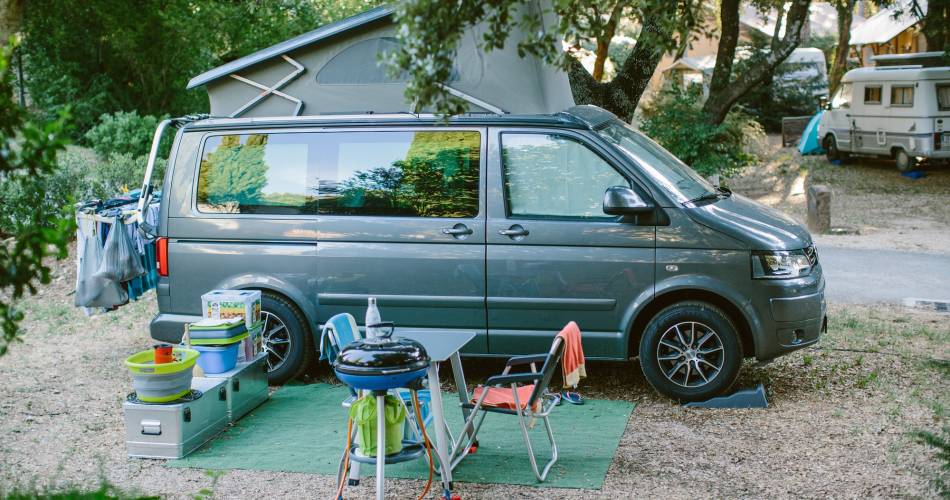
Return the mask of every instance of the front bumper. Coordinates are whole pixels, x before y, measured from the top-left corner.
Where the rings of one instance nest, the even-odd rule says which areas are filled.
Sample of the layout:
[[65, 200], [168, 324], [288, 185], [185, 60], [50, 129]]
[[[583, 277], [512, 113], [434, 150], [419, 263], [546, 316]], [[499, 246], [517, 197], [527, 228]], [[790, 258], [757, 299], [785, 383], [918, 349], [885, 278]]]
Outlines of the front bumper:
[[815, 272], [804, 278], [796, 280], [760, 281], [761, 291], [752, 302], [759, 316], [760, 330], [756, 336], [755, 357], [761, 361], [767, 361], [779, 356], [816, 343], [827, 328], [827, 306], [824, 293], [825, 285], [820, 266], [816, 266]]

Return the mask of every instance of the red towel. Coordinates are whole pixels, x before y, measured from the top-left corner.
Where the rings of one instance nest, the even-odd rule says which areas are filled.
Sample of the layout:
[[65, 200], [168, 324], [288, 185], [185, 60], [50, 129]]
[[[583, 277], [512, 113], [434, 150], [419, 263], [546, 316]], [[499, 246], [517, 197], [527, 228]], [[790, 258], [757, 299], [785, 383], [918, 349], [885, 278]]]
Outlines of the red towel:
[[564, 387], [576, 387], [581, 378], [586, 378], [585, 360], [581, 338], [581, 332], [578, 326], [575, 322], [571, 321], [562, 329], [558, 336], [562, 338], [564, 343], [564, 351], [561, 362], [564, 383]]

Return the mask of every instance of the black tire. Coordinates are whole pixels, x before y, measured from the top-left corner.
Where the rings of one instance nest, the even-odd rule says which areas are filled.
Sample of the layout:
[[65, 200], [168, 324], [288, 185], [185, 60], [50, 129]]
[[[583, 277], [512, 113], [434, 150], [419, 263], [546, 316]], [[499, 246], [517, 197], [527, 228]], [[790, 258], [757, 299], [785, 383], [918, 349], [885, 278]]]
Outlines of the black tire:
[[280, 295], [264, 292], [262, 296], [262, 318], [265, 322], [262, 343], [268, 355], [268, 381], [270, 385], [281, 385], [294, 378], [304, 371], [312, 360], [313, 354], [312, 338], [306, 321], [301, 311], [292, 303]]
[[901, 172], [908, 172], [914, 170], [917, 165], [917, 159], [914, 157], [907, 154], [905, 150], [901, 149], [897, 149], [894, 155], [896, 168]]
[[[667, 307], [658, 313], [647, 325], [640, 343], [639, 354], [642, 371], [649, 384], [660, 393], [681, 402], [702, 401], [721, 394], [728, 390], [735, 381], [742, 363], [743, 356], [741, 344], [736, 328], [725, 313], [711, 304], [700, 302], [680, 302]], [[705, 336], [710, 332], [714, 334], [710, 337]], [[678, 345], [684, 349], [674, 349]]]
[[823, 142], [823, 146], [826, 152], [826, 157], [830, 163], [831, 162], [837, 161], [844, 164], [849, 158], [848, 154], [840, 151], [838, 148], [836, 140], [833, 135], [827, 135]]

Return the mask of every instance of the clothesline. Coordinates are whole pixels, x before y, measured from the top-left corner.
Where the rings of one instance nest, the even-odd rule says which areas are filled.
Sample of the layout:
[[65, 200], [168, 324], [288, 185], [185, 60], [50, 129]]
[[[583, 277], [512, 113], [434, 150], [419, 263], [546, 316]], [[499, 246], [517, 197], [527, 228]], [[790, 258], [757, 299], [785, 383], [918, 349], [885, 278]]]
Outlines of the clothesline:
[[[117, 216], [103, 216], [93, 213], [77, 212], [76, 217], [79, 219], [83, 219], [106, 223], [114, 223]], [[141, 213], [137, 210], [124, 210], [121, 214], [123, 224], [132, 224], [138, 222], [138, 215]], [[129, 216], [135, 216], [133, 217], [127, 217]]]

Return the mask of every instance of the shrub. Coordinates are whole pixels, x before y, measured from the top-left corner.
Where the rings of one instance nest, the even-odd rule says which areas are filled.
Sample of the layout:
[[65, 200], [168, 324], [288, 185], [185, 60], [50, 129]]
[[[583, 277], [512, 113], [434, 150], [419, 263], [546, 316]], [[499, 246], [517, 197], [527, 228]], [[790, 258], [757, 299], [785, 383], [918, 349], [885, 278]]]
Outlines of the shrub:
[[[113, 154], [95, 164], [90, 176], [90, 180], [97, 197], [102, 198], [108, 198], [140, 187], [142, 182], [147, 162], [147, 155], [137, 156], [137, 157], [127, 154]], [[151, 183], [160, 185], [164, 177], [164, 173], [167, 160], [159, 156], [156, 161]]]
[[[125, 155], [136, 157], [149, 154], [153, 135], [160, 120], [166, 118], [146, 115], [140, 117], [136, 111], [124, 112], [120, 111], [112, 114], [104, 114], [100, 116], [99, 123], [87, 132], [84, 137], [85, 142], [91, 147], [103, 158], [107, 158], [114, 154]], [[159, 156], [167, 156], [171, 134], [166, 134]]]
[[716, 125], [710, 124], [701, 108], [701, 88], [693, 85], [687, 89], [674, 86], [663, 90], [656, 99], [644, 108], [640, 129], [703, 176], [721, 175], [730, 176], [759, 159], [751, 150], [755, 141], [763, 136], [762, 127], [753, 119], [744, 113], [735, 110], [729, 113], [723, 123]]

